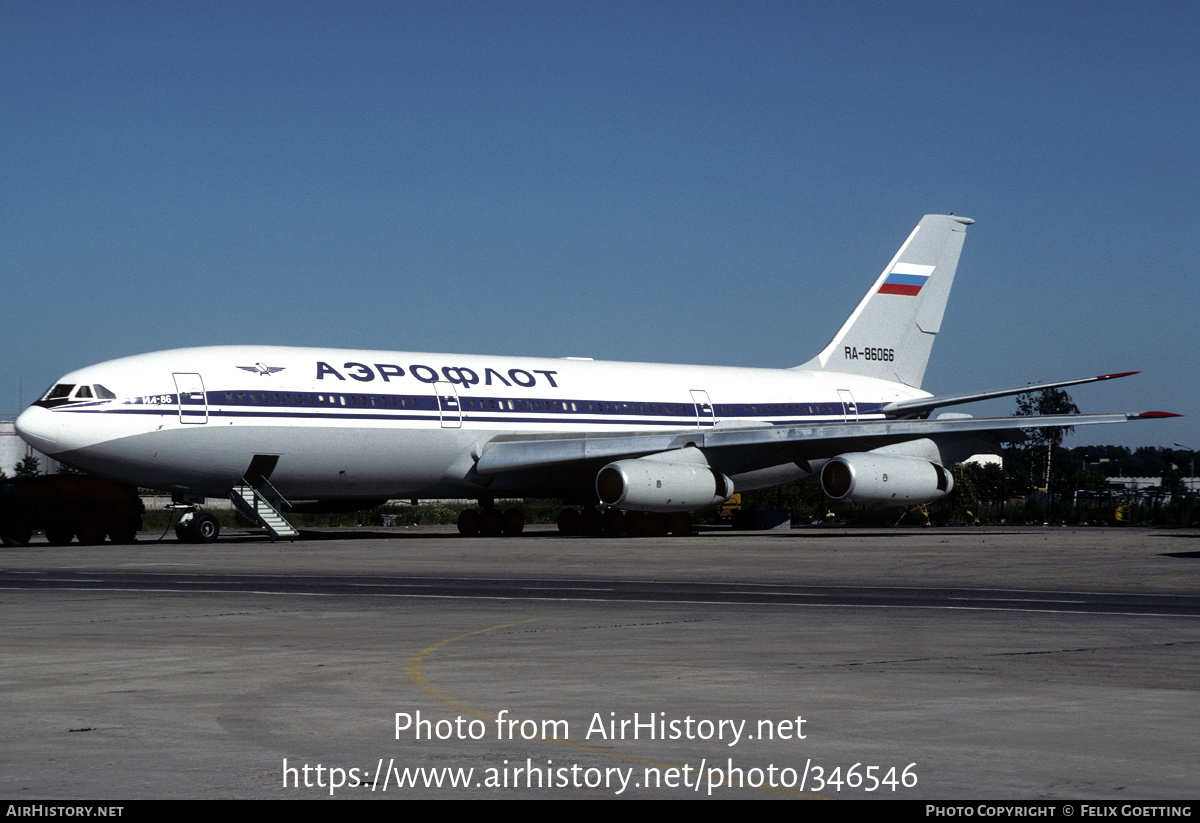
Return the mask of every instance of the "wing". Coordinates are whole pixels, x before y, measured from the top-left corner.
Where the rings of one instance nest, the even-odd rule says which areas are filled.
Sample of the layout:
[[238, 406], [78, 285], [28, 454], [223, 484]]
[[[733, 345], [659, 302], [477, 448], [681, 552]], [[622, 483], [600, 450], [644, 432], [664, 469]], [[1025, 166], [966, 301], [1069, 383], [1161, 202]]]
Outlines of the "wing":
[[762, 426], [750, 428], [713, 428], [697, 430], [625, 434], [547, 435], [500, 435], [484, 445], [475, 468], [481, 476], [573, 464], [586, 464], [651, 455], [695, 446], [709, 458], [710, 463], [723, 465], [734, 471], [790, 460], [800, 462], [825, 460], [849, 451], [867, 451], [914, 440], [989, 436], [1004, 441], [1027, 429], [1118, 423], [1133, 420], [1179, 416], [1172, 413], [1152, 411], [1139, 414], [1094, 414], [998, 418], [906, 419], [816, 424], [804, 426]]

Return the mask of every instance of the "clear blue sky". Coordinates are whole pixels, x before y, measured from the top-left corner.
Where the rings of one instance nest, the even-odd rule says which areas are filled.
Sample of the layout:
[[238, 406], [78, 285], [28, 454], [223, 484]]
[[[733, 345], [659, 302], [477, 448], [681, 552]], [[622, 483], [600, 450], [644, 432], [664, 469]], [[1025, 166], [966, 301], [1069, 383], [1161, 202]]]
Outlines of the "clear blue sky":
[[[0, 365], [0, 413], [13, 413], [69, 369], [124, 355], [181, 346], [239, 342], [771, 366], [798, 365], [824, 345], [923, 213], [952, 212], [975, 218], [924, 388], [946, 394], [1140, 368], [1143, 375], [1071, 393], [1083, 411], [1173, 410], [1185, 420], [1090, 429], [1067, 444], [1200, 445], [1200, 173], [1200, 3], [733, 2], [188, 2], [6, 2], [0, 5], [0, 246], [5, 350]], [[1012, 410], [1006, 400], [977, 412]]]

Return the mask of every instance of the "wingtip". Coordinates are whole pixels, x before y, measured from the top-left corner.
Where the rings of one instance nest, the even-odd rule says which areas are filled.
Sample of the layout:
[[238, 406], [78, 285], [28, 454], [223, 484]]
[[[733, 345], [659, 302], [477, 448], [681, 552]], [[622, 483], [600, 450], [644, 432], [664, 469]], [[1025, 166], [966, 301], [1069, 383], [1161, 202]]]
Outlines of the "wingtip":
[[1131, 415], [1129, 419], [1148, 419], [1169, 418], [1182, 417], [1182, 414], [1174, 413], [1163, 411], [1148, 411], [1139, 414]]
[[1128, 372], [1115, 373], [1097, 376], [1095, 380], [1104, 380], [1113, 379], [1139, 374], [1141, 371], [1126, 371]]

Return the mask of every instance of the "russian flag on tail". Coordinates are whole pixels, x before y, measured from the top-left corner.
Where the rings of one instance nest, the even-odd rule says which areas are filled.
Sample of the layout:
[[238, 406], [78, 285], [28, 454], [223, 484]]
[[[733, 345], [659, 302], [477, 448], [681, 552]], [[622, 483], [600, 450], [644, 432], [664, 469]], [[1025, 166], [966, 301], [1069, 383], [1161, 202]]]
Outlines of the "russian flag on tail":
[[909, 263], [897, 262], [877, 292], [881, 294], [890, 294], [908, 296], [917, 296], [934, 270], [936, 266]]

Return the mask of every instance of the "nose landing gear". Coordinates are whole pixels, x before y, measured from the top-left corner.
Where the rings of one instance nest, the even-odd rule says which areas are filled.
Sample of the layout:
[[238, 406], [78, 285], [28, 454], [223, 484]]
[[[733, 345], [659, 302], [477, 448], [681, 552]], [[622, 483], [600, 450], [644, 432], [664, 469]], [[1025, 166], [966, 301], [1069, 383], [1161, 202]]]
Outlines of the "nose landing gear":
[[184, 512], [176, 526], [175, 531], [180, 542], [204, 544], [215, 542], [220, 534], [220, 524], [215, 516], [206, 512], [199, 512], [192, 508]]

